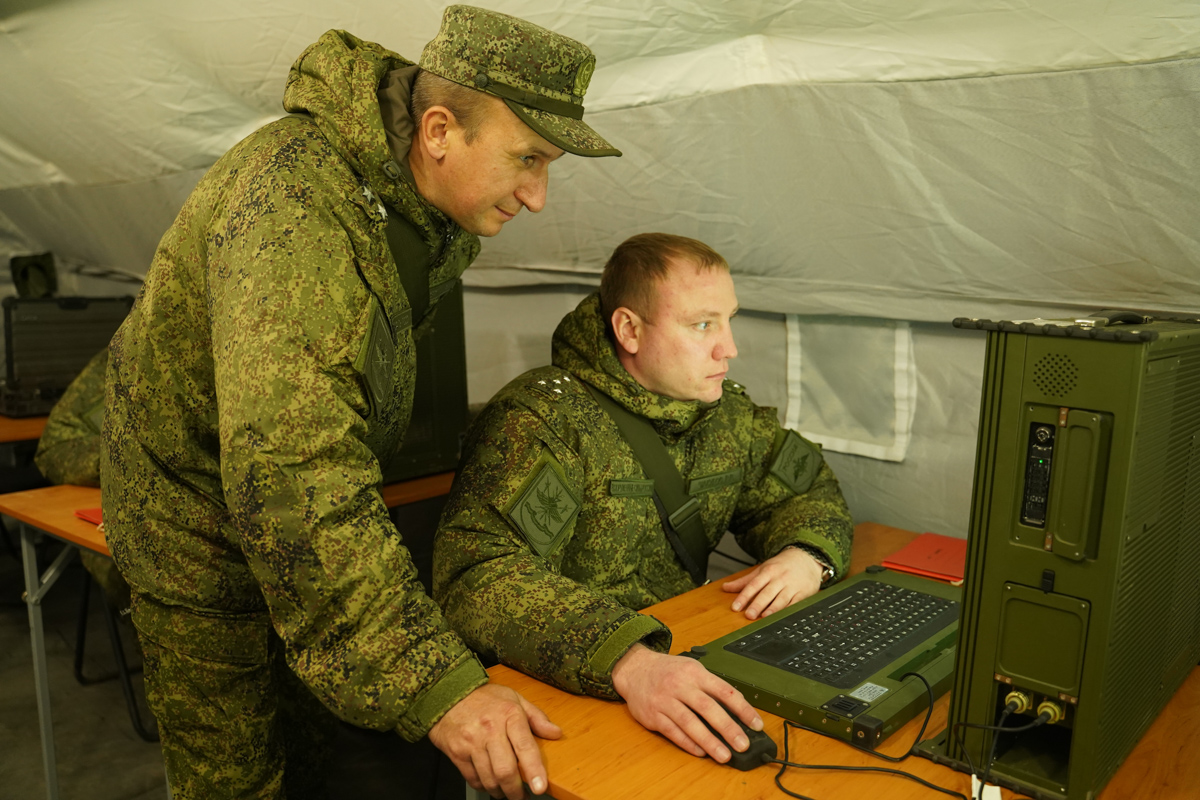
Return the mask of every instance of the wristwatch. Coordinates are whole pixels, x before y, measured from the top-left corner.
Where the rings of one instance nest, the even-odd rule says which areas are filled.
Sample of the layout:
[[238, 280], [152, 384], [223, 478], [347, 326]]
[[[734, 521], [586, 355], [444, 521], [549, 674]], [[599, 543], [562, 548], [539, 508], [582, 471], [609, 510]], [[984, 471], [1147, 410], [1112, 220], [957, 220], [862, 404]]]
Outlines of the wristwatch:
[[836, 572], [833, 566], [829, 564], [825, 555], [822, 551], [810, 546], [798, 544], [792, 544], [787, 547], [793, 547], [801, 550], [810, 555], [822, 569], [820, 586], [823, 588], [835, 578]]

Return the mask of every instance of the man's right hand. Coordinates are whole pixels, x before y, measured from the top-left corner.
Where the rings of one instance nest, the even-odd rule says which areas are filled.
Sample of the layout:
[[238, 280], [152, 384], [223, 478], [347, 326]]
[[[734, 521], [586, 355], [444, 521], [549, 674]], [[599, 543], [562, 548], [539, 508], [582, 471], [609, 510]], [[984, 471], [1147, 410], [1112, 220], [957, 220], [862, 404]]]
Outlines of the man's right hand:
[[756, 710], [728, 683], [707, 671], [698, 661], [685, 657], [664, 655], [636, 643], [615, 665], [612, 672], [614, 687], [627, 704], [633, 717], [646, 728], [659, 732], [682, 749], [699, 757], [706, 755], [721, 763], [729, 760], [731, 753], [697, 716], [702, 715], [737, 751], [744, 751], [749, 743], [743, 731], [724, 709], [722, 704], [754, 730], [762, 730], [763, 723]]
[[448, 756], [474, 789], [486, 791], [494, 798], [506, 797], [510, 800], [522, 800], [525, 796], [522, 779], [539, 795], [548, 787], [546, 771], [531, 732], [542, 738], [557, 739], [563, 733], [543, 712], [512, 689], [494, 684], [487, 684], [475, 690], [451, 708], [429, 731], [429, 740]]

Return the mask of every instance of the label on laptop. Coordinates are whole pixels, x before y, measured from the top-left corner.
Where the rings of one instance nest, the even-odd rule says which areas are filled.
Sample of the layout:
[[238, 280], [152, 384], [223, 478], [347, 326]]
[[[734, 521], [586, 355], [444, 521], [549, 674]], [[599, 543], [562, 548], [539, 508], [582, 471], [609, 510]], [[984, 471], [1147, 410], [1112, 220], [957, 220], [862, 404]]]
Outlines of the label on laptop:
[[869, 703], [886, 693], [890, 690], [882, 686], [870, 683], [864, 683], [848, 696]]

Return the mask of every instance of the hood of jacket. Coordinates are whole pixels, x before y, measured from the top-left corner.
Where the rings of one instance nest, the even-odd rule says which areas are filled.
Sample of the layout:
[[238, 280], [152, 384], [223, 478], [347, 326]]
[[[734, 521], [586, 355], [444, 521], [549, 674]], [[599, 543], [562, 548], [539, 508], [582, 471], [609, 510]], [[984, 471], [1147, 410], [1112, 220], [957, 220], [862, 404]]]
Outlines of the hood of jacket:
[[613, 344], [607, 336], [599, 307], [599, 294], [595, 293], [585, 299], [560, 322], [552, 338], [552, 362], [555, 366], [567, 370], [609, 396], [628, 410], [648, 419], [660, 435], [673, 439], [686, 435], [713, 415], [722, 401], [712, 403], [676, 400], [653, 392], [641, 386], [620, 363]]
[[364, 41], [345, 31], [332, 30], [325, 33], [299, 56], [290, 70], [282, 104], [287, 112], [308, 114], [322, 134], [379, 198], [413, 222], [435, 249], [440, 249], [441, 240], [459, 234], [460, 228], [418, 194], [405, 161], [413, 133], [406, 108], [390, 106], [391, 137], [385, 129], [378, 92], [386, 77], [394, 83], [396, 73], [410, 84], [417, 71], [414, 63], [375, 43]]

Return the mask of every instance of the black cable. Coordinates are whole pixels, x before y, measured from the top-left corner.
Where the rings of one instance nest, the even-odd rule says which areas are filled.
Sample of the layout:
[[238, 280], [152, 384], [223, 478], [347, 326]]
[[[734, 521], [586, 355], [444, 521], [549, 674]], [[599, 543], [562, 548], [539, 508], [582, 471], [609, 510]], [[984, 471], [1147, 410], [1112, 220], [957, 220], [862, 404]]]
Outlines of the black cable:
[[[801, 726], [784, 719], [784, 738], [783, 749], [784, 759], [765, 759], [763, 763], [776, 763], [781, 765], [775, 779], [776, 786], [788, 796], [802, 800], [814, 800], [813, 798], [790, 791], [782, 785], [781, 778], [788, 767], [807, 769], [861, 772], [875, 772], [894, 775], [912, 780], [938, 792], [966, 800], [971, 800], [961, 793], [940, 787], [910, 773], [890, 768], [865, 766], [861, 767], [841, 765], [812, 765], [793, 762], [789, 761], [789, 732], [792, 727], [836, 739], [828, 734]], [[916, 676], [925, 686], [929, 702], [924, 720], [913, 744], [899, 757], [894, 757], [861, 748], [857, 749], [876, 757], [894, 763], [902, 762], [910, 756], [921, 741], [931, 716], [934, 700], [932, 688], [926, 679], [918, 673], [910, 672], [901, 676], [901, 680]]]
[[[934, 700], [932, 688], [926, 679], [918, 673], [910, 672], [901, 676], [901, 681], [910, 677], [916, 677], [924, 684], [929, 702], [924, 720], [913, 744], [902, 756], [894, 757], [863, 748], [856, 748], [869, 755], [893, 763], [900, 763], [907, 759], [921, 742], [930, 719]], [[825, 732], [792, 723], [794, 727], [843, 743], [844, 740]]]
[[[980, 781], [980, 795], [982, 796], [983, 789], [987, 784], [991, 769], [997, 753], [998, 746], [1001, 731], [992, 731], [992, 742], [989, 755]], [[999, 720], [996, 726], [1002, 729], [1006, 720], [1016, 709], [1017, 705], [1016, 701], [1010, 701], [1005, 707], [1002, 712]]]
[[816, 770], [829, 770], [859, 772], [873, 772], [898, 776], [914, 781], [938, 792], [965, 800], [969, 800], [965, 794], [938, 786], [916, 775], [899, 770], [884, 767], [860, 766], [799, 764], [801, 763], [771, 759], [768, 763], [777, 763], [782, 765], [780, 772], [776, 777], [776, 782], [781, 790], [793, 797], [803, 797], [792, 793], [781, 785], [780, 777], [784, 769], [788, 767]]
[[[1025, 725], [1014, 727], [1003, 727], [999, 725], [990, 725], [962, 722], [954, 723], [951, 728], [951, 733], [955, 738], [966, 760], [972, 776], [979, 777], [961, 733], [961, 728], [971, 728], [996, 732], [1017, 733], [1024, 732], [1043, 725], [1049, 721], [1050, 716], [1049, 712], [1043, 712], [1032, 722]], [[995, 743], [998, 736], [994, 735], [993, 742], [993, 759], [995, 751]], [[986, 782], [981, 780], [980, 787], [980, 796]], [[1002, 714], [1001, 722], [1005, 718]], [[990, 762], [987, 769], [990, 771]]]

